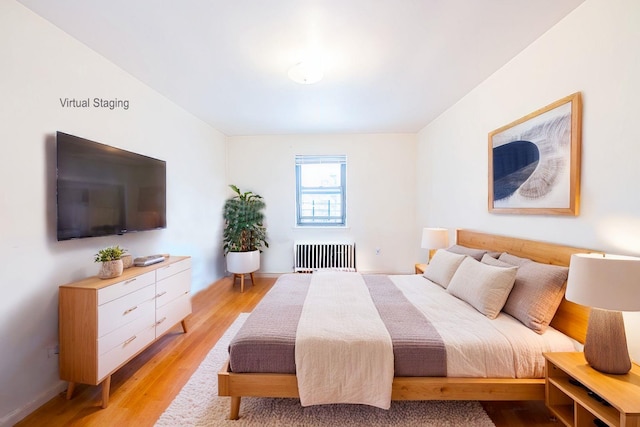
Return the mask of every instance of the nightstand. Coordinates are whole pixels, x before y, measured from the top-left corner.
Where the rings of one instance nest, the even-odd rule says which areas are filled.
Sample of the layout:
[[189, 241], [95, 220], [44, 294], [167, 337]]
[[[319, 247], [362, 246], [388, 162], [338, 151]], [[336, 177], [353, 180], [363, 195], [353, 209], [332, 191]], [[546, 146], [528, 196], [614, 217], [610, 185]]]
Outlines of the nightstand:
[[424, 263], [416, 263], [415, 266], [415, 274], [423, 274], [428, 264]]
[[619, 375], [605, 374], [591, 368], [585, 360], [583, 352], [559, 353], [545, 353], [546, 367], [545, 403], [554, 415], [567, 426], [576, 427], [591, 426], [640, 427], [640, 367], [634, 363], [629, 374]]

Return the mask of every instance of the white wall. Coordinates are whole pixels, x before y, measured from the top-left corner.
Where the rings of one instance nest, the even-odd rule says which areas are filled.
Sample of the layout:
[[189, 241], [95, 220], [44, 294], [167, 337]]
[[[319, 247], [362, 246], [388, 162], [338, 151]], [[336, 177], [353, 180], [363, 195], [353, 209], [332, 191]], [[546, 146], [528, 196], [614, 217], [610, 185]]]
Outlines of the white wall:
[[[228, 180], [244, 191], [252, 191], [263, 196], [267, 205], [266, 222], [270, 247], [263, 252], [261, 269], [262, 273], [276, 273], [291, 272], [293, 267], [293, 241], [298, 240], [339, 241], [355, 241], [357, 246], [357, 266], [360, 271], [369, 272], [412, 273], [418, 254], [420, 230], [415, 223], [416, 134], [393, 134], [361, 135], [303, 135], [236, 137], [228, 137]], [[347, 154], [347, 229], [295, 228], [295, 154]]]
[[[52, 397], [66, 386], [59, 380], [57, 358], [47, 358], [47, 348], [57, 344], [57, 313], [58, 285], [98, 273], [92, 257], [99, 248], [118, 243], [136, 255], [164, 252], [193, 256], [193, 292], [202, 289], [225, 273], [221, 253], [221, 209], [226, 193], [224, 136], [150, 89], [92, 51], [14, 1], [1, 1], [0, 6], [0, 142], [2, 153], [0, 211], [0, 258], [3, 264], [0, 273], [0, 340], [3, 350], [0, 359], [0, 425], [13, 423]], [[120, 236], [57, 242], [55, 231], [55, 130], [63, 131], [167, 161], [168, 205], [168, 229]], [[59, 97], [123, 99], [130, 100], [130, 109], [61, 108]]]
[[[640, 161], [640, 128], [637, 124], [640, 77], [640, 3], [636, 0], [588, 0], [562, 21], [419, 133], [418, 164], [418, 221], [452, 228], [466, 228], [640, 256]], [[487, 208], [487, 175], [488, 133], [576, 91], [583, 92], [583, 113], [581, 213], [577, 217], [489, 214]], [[640, 361], [640, 314], [626, 315], [629, 345], [635, 361]]]

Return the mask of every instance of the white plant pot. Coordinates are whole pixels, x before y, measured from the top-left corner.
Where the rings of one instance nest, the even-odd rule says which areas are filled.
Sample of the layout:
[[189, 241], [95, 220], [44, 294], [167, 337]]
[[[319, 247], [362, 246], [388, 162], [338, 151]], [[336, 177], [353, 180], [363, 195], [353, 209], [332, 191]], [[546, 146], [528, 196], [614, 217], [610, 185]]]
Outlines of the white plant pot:
[[227, 269], [228, 272], [236, 274], [242, 274], [251, 273], [258, 270], [260, 267], [260, 253], [259, 249], [254, 251], [246, 252], [230, 252], [226, 255]]

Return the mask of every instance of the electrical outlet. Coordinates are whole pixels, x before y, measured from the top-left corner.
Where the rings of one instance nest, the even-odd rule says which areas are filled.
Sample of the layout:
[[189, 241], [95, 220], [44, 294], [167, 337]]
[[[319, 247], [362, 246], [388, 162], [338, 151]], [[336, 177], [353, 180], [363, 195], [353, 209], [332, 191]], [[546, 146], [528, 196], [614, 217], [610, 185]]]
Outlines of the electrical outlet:
[[60, 346], [56, 345], [55, 346], [47, 348], [47, 354], [48, 358], [53, 358], [58, 356], [59, 354], [59, 347]]

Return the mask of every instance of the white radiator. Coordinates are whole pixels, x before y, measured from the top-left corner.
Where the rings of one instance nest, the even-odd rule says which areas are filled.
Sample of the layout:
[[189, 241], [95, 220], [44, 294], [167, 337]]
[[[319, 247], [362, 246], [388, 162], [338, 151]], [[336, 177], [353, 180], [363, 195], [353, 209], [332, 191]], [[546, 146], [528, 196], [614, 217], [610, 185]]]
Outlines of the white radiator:
[[311, 272], [320, 269], [333, 269], [345, 271], [356, 271], [356, 260], [355, 243], [336, 243], [302, 242], [294, 242], [294, 272]]

